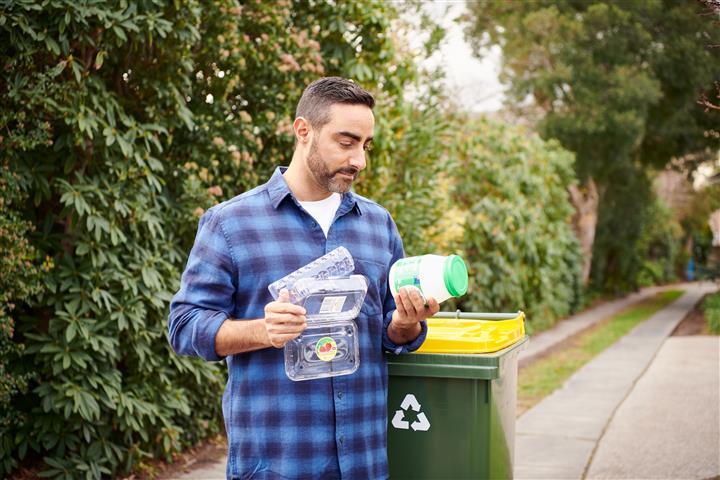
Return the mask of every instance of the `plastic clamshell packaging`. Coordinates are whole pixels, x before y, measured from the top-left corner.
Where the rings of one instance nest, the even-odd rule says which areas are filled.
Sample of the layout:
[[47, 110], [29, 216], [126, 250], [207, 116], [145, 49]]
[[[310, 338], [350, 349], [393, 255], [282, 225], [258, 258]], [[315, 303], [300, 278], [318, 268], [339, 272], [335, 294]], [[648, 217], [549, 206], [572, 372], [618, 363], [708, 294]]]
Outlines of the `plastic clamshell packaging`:
[[290, 301], [305, 308], [306, 312], [306, 318], [308, 323], [349, 320], [356, 318], [359, 313], [365, 298], [368, 286], [366, 278], [361, 275], [352, 275], [345, 278], [332, 278], [324, 279], [304, 278], [297, 281], [290, 293]]
[[359, 368], [359, 345], [357, 339], [357, 326], [353, 320], [337, 321], [308, 326], [301, 336], [287, 343], [284, 348], [285, 366], [286, 375], [292, 380], [297, 381], [329, 377], [354, 373]]
[[350, 275], [354, 270], [354, 261], [352, 256], [346, 248], [341, 246], [322, 256], [269, 285], [268, 288], [274, 299], [277, 300], [280, 290], [287, 288], [290, 292], [298, 280], [305, 278], [327, 279], [333, 277], [345, 277]]

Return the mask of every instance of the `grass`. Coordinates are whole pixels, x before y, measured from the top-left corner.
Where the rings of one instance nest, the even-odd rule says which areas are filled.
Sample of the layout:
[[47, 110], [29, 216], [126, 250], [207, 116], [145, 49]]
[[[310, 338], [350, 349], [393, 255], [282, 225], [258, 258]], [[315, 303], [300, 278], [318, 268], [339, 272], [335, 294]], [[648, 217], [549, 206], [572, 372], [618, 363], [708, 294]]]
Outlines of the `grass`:
[[707, 296], [704, 301], [702, 307], [707, 323], [707, 327], [710, 334], [720, 334], [720, 293], [715, 293]]
[[571, 339], [559, 349], [520, 370], [518, 380], [518, 393], [517, 416], [532, 407], [543, 398], [558, 388], [575, 372], [608, 347], [630, 331], [634, 327], [681, 296], [683, 291], [671, 290], [663, 292], [642, 301], [614, 316], [604, 320]]

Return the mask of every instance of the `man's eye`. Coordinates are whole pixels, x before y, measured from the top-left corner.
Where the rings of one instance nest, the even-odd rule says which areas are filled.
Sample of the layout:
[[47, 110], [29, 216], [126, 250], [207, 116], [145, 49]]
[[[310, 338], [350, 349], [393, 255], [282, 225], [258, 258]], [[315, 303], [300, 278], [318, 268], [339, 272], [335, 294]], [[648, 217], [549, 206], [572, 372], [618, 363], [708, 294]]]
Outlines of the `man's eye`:
[[367, 145], [363, 145], [365, 146], [363, 147], [365, 151], [369, 151], [372, 150], [373, 146], [372, 144], [365, 144]]
[[340, 145], [344, 148], [350, 148], [354, 145], [351, 143], [347, 143], [341, 142]]

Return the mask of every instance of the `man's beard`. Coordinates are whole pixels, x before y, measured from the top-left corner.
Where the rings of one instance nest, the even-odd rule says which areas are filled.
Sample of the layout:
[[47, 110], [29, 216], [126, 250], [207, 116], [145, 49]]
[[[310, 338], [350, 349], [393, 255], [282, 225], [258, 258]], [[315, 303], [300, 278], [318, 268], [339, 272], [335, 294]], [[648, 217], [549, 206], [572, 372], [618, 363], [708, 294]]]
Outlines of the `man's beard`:
[[315, 139], [311, 144], [310, 151], [307, 159], [307, 163], [311, 173], [319, 185], [320, 185], [330, 192], [343, 194], [347, 192], [352, 185], [352, 181], [349, 181], [342, 178], [336, 178], [336, 173], [344, 173], [352, 176], [354, 181], [359, 171], [352, 167], [341, 168], [332, 172], [328, 169], [327, 165], [320, 156]]

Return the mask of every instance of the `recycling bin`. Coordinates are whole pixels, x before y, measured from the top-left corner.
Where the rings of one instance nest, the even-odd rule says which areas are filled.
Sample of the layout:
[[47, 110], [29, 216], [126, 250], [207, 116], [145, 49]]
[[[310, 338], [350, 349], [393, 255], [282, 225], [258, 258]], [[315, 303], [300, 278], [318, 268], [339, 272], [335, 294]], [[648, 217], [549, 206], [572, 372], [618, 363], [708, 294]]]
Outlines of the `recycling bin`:
[[406, 355], [388, 355], [389, 388], [388, 393], [388, 459], [391, 479], [508, 479], [513, 477], [513, 466], [518, 354], [527, 344], [523, 312], [506, 314], [468, 313], [441, 313], [428, 320], [428, 337], [418, 352]]

